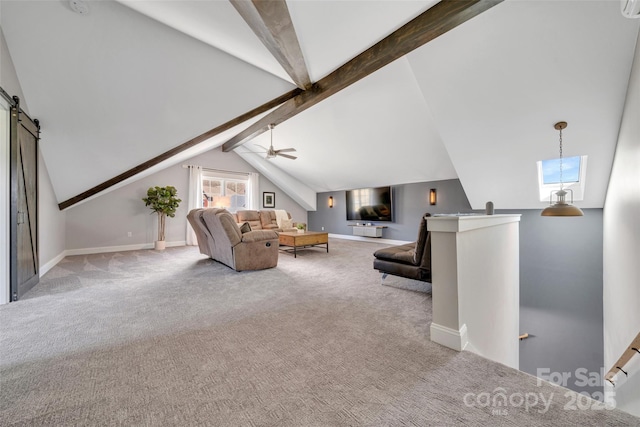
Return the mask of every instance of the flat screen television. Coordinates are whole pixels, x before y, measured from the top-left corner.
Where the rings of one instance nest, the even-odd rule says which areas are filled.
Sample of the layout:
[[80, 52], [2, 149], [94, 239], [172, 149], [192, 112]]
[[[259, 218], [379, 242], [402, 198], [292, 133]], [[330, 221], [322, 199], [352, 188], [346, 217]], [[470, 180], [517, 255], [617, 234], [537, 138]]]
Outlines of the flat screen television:
[[371, 222], [372, 221], [393, 221], [392, 187], [386, 186], [387, 187], [367, 188], [350, 190], [346, 191], [346, 200], [347, 220]]

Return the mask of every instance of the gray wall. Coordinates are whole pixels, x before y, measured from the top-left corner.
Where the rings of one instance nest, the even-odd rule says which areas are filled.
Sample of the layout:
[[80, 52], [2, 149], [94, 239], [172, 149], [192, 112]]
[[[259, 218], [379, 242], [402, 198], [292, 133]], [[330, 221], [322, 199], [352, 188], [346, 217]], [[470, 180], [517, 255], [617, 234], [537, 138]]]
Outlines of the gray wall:
[[[38, 182], [38, 222], [39, 254], [40, 276], [44, 275], [50, 269], [61, 259], [64, 254], [66, 247], [66, 212], [59, 210], [58, 204], [45, 162], [39, 149]], [[46, 135], [46, 128], [43, 128], [43, 135]]]
[[[385, 225], [389, 228], [383, 229], [383, 238], [395, 240], [414, 241], [417, 237], [418, 227], [420, 219], [425, 212], [436, 213], [471, 212], [471, 206], [458, 179], [406, 184], [393, 186], [394, 222], [377, 222], [376, 224]], [[356, 222], [346, 220], [346, 191], [320, 193], [317, 196], [317, 211], [308, 213], [310, 229], [320, 231], [323, 226], [328, 233], [352, 235], [352, 227], [347, 226]], [[436, 206], [431, 206], [428, 201], [429, 191], [432, 187], [436, 189], [438, 198]], [[328, 199], [332, 195], [334, 199], [334, 208], [328, 208]]]
[[[603, 365], [603, 209], [584, 209], [585, 216], [574, 218], [553, 218], [540, 216], [540, 210], [496, 210], [496, 213], [521, 213], [520, 237], [520, 330], [533, 336], [520, 342], [520, 370], [537, 375], [538, 368], [554, 372], [569, 372], [571, 376], [565, 385], [577, 391], [585, 391], [598, 399], [602, 386], [581, 386], [576, 384], [576, 370], [582, 368], [588, 373], [599, 373]], [[419, 218], [424, 212], [441, 213], [472, 212], [470, 205], [458, 179], [394, 186], [395, 221], [384, 232], [383, 238], [411, 241], [416, 239]], [[311, 230], [320, 230], [323, 225], [326, 231], [336, 234], [353, 234], [346, 218], [345, 191], [318, 193], [318, 211], [309, 213], [309, 222]], [[429, 188], [437, 188], [438, 200], [436, 207], [428, 204]], [[328, 208], [328, 196], [334, 196], [334, 208]]]
[[[168, 218], [166, 224], [166, 242], [184, 242], [186, 236], [188, 184], [188, 171], [179, 164], [163, 170], [81, 204], [72, 207], [67, 211], [66, 232], [66, 249], [71, 250], [78, 250], [146, 244], [154, 242], [157, 237], [157, 216], [150, 211], [141, 200], [146, 194], [147, 189], [152, 186], [175, 186], [182, 201], [174, 218]], [[246, 172], [256, 171], [235, 153], [224, 153], [218, 148], [185, 161], [184, 164], [195, 164], [207, 168]], [[295, 222], [307, 222], [307, 212], [287, 195], [267, 179], [260, 176], [260, 203], [262, 191], [276, 191], [276, 208], [288, 210]]]
[[[38, 177], [38, 256], [40, 271], [40, 275], [45, 274], [55, 263], [57, 259], [63, 255], [65, 248], [65, 234], [66, 214], [58, 209], [57, 202], [45, 163], [40, 151], [38, 149], [38, 160], [39, 164]], [[10, 96], [19, 96], [21, 108], [29, 114], [28, 105], [21, 88], [19, 80], [1, 29], [0, 30], [0, 76], [0, 85]], [[46, 141], [47, 129], [43, 121], [42, 140]], [[8, 167], [3, 164], [2, 168], [8, 171]], [[32, 118], [37, 119], [37, 116]]]
[[22, 110], [29, 113], [28, 105], [24, 97], [18, 77], [3, 33], [0, 27], [0, 58], [3, 58], [0, 61], [0, 86], [11, 96], [19, 96]]
[[603, 209], [584, 209], [584, 217], [542, 217], [539, 210], [499, 210], [495, 213], [522, 213], [520, 228], [520, 330], [533, 336], [520, 342], [520, 370], [536, 375], [538, 369], [546, 369], [550, 372], [568, 372], [571, 376], [565, 386], [577, 391], [586, 391], [596, 398], [601, 399], [602, 386], [581, 386], [578, 369], [598, 376], [604, 363], [603, 340]]

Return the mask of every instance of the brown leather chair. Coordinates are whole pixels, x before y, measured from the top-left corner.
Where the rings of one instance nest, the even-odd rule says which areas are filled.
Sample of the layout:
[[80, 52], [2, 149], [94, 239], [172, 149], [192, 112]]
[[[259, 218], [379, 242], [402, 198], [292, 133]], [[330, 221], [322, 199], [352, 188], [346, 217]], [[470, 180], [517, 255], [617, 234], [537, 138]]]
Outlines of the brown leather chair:
[[224, 209], [212, 208], [196, 209], [189, 212], [187, 217], [197, 236], [200, 252], [219, 262], [239, 271], [271, 268], [277, 265], [279, 250], [279, 241], [277, 232], [270, 230], [254, 230], [243, 233], [231, 213]]
[[431, 282], [431, 252], [430, 233], [427, 229], [427, 217], [431, 216], [427, 212], [422, 218], [419, 227], [418, 238], [416, 242], [407, 244], [380, 249], [374, 253], [374, 258], [373, 268], [379, 271], [383, 274], [383, 279], [389, 274], [408, 278], [426, 282]]

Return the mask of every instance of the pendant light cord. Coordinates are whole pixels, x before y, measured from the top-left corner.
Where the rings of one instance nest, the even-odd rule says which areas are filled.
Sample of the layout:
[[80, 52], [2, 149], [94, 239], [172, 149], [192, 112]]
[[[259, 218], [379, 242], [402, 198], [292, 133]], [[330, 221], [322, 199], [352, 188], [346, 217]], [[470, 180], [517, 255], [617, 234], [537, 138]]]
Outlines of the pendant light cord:
[[563, 156], [562, 135], [562, 128], [560, 128], [559, 131], [559, 145], [560, 165], [560, 184], [561, 186], [560, 188], [562, 191], [563, 187]]

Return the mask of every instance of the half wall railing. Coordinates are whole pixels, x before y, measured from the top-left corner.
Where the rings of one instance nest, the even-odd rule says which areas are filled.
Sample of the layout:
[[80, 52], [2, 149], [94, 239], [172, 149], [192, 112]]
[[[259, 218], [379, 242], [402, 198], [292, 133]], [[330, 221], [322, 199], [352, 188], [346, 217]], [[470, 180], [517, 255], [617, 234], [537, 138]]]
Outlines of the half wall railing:
[[605, 380], [607, 381], [617, 388], [621, 386], [632, 376], [640, 370], [640, 332], [622, 354], [616, 363], [613, 365], [605, 376]]

